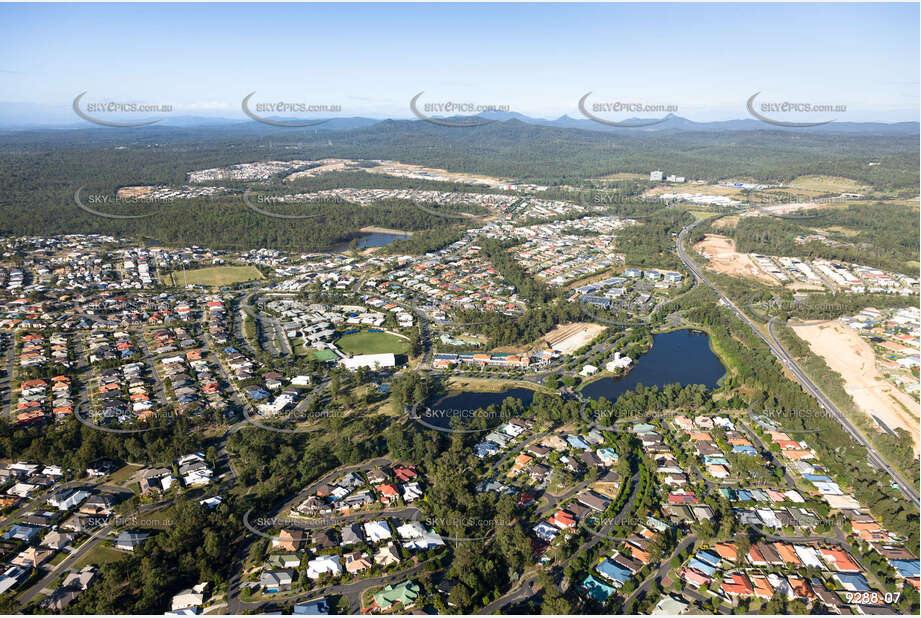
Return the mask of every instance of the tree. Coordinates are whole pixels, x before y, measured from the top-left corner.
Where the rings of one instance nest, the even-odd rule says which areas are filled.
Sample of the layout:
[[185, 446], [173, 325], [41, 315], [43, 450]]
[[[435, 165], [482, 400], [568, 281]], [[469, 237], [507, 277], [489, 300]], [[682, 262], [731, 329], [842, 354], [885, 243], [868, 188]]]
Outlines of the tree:
[[448, 597], [449, 604], [455, 606], [463, 612], [466, 612], [471, 606], [473, 600], [471, 596], [470, 590], [464, 583], [458, 582], [451, 590]]
[[537, 584], [541, 589], [543, 600], [540, 610], [541, 614], [546, 615], [564, 615], [573, 613], [573, 609], [569, 601], [565, 599], [553, 580], [546, 572], [541, 572], [538, 576]]

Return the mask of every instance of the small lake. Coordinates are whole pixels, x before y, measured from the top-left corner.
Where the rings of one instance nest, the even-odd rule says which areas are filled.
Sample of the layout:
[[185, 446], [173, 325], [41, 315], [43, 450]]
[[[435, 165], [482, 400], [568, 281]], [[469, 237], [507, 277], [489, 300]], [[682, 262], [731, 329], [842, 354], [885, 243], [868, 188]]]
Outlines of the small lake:
[[521, 400], [524, 406], [529, 406], [534, 397], [534, 391], [526, 388], [513, 388], [508, 390], [499, 392], [489, 392], [467, 391], [443, 396], [428, 406], [437, 414], [425, 418], [425, 422], [439, 427], [448, 428], [450, 424], [451, 415], [468, 416], [472, 410], [485, 409], [491, 405], [501, 406], [502, 401], [509, 397]]
[[[385, 246], [397, 240], [408, 238], [408, 234], [400, 234], [376, 232], [368, 232], [357, 236], [357, 248], [362, 249]], [[333, 246], [331, 250], [334, 252], [346, 251], [350, 249], [350, 242], [340, 243]]]
[[709, 346], [709, 335], [703, 332], [691, 330], [679, 330], [655, 335], [653, 346], [649, 352], [638, 359], [634, 359], [635, 366], [626, 376], [615, 378], [608, 377], [597, 380], [585, 386], [581, 391], [584, 396], [595, 399], [603, 396], [612, 402], [626, 392], [634, 390], [637, 385], [641, 383], [646, 387], [656, 386], [660, 387], [677, 382], [683, 385], [703, 384], [707, 389], [715, 389], [725, 373], [725, 368]]

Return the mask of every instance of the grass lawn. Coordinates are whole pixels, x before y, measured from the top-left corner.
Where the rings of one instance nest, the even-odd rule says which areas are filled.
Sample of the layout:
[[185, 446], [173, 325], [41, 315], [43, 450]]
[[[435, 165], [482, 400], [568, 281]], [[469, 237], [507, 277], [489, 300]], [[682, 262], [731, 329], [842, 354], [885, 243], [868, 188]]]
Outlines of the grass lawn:
[[344, 353], [357, 355], [386, 353], [405, 354], [409, 349], [409, 342], [392, 334], [380, 332], [361, 332], [346, 335], [337, 340], [336, 344]]
[[848, 178], [832, 176], [807, 175], [798, 177], [789, 183], [791, 187], [811, 190], [833, 192], [859, 192], [868, 189], [868, 187]]
[[165, 529], [172, 522], [176, 520], [178, 511], [175, 505], [170, 505], [165, 508], [161, 508], [143, 513], [137, 517], [137, 523], [136, 528], [144, 529], [145, 528], [154, 530], [161, 529]]
[[212, 287], [217, 287], [231, 285], [237, 283], [246, 282], [263, 278], [261, 272], [253, 266], [219, 266], [172, 272], [173, 285], [182, 286], [189, 284], [199, 284]]
[[840, 226], [832, 226], [819, 231], [826, 232], [836, 232], [841, 234], [849, 238], [859, 235], [860, 231], [855, 229], [847, 228]]
[[134, 473], [143, 467], [138, 465], [131, 464], [127, 464], [109, 476], [109, 483], [119, 485], [123, 483], [133, 476]]
[[49, 566], [55, 566], [59, 564], [68, 557], [70, 553], [66, 551], [59, 551], [51, 560], [46, 563]]
[[473, 377], [451, 376], [448, 381], [448, 388], [452, 391], [498, 392], [502, 392], [514, 388], [524, 388], [539, 392], [550, 393], [547, 388], [529, 381], [509, 379], [500, 381], [495, 379], [488, 379]]
[[130, 554], [114, 549], [113, 547], [100, 544], [92, 549], [70, 567], [75, 570], [79, 570], [88, 565], [93, 564], [99, 566], [126, 558]]
[[600, 178], [603, 180], [610, 180], [614, 181], [621, 180], [648, 180], [649, 176], [646, 174], [633, 173], [625, 172], [621, 172], [617, 173], [614, 173]]
[[306, 351], [304, 355], [309, 354], [312, 359], [325, 362], [330, 361], [334, 361], [337, 357], [333, 351], [325, 349], [319, 350], [315, 349], [305, 348]]

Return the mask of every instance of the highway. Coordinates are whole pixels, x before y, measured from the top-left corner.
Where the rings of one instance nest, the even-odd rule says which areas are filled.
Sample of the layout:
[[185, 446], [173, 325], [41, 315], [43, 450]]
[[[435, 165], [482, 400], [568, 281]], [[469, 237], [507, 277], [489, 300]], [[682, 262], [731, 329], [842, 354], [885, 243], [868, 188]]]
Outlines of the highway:
[[919, 495], [907, 481], [883, 459], [870, 442], [849, 420], [799, 366], [777, 339], [773, 331], [774, 321], [769, 322], [768, 329], [770, 337], [766, 337], [748, 317], [727, 297], [702, 274], [701, 270], [685, 252], [683, 245], [686, 235], [701, 221], [699, 220], [686, 227], [679, 233], [676, 245], [678, 255], [686, 267], [699, 279], [713, 290], [727, 307], [754, 332], [765, 343], [808, 393], [814, 397], [826, 412], [836, 419], [853, 439], [867, 449], [868, 457], [872, 464], [885, 471], [898, 486], [902, 494], [917, 508], [919, 507]]

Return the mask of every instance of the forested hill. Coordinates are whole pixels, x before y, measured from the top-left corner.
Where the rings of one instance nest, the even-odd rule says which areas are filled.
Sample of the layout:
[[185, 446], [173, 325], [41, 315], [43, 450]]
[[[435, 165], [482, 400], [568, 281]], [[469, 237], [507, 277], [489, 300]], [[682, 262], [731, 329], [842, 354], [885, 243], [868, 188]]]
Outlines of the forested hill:
[[[846, 176], [882, 189], [918, 186], [918, 135], [904, 136], [793, 132], [788, 130], [603, 132], [529, 124], [513, 119], [475, 127], [442, 127], [422, 121], [385, 121], [360, 129], [326, 132], [309, 129], [281, 129], [252, 123], [227, 127], [182, 128], [152, 127], [116, 129], [93, 128], [77, 130], [0, 132], [0, 154], [4, 162], [29, 166], [32, 156], [53, 150], [61, 154], [77, 152], [84, 155], [119, 147], [119, 159], [140, 173], [162, 168], [150, 182], [181, 182], [185, 169], [272, 158], [311, 158], [334, 157], [391, 159], [451, 169], [556, 184], [618, 172], [647, 172], [652, 169], [663, 169], [690, 178], [711, 180], [744, 175], [766, 182], [781, 182], [801, 174], [822, 174]], [[165, 175], [162, 170], [164, 159], [175, 164], [178, 173]], [[869, 167], [870, 160], [881, 164]]]
[[[652, 169], [705, 180], [746, 177], [762, 182], [783, 182], [804, 174], [844, 176], [885, 191], [902, 190], [907, 195], [917, 195], [919, 159], [918, 137], [764, 131], [617, 133], [540, 126], [511, 120], [475, 127], [443, 127], [420, 121], [386, 121], [360, 129], [334, 132], [246, 125], [236, 128], [157, 128], [0, 132], [0, 234], [49, 234], [69, 232], [104, 232], [122, 235], [148, 234], [165, 242], [237, 240], [296, 243], [319, 237], [308, 223], [269, 222], [232, 200], [176, 202], [162, 206], [164, 216], [137, 220], [105, 220], [80, 210], [73, 203], [74, 190], [85, 185], [90, 192], [111, 193], [120, 186], [140, 184], [182, 185], [189, 170], [274, 159], [310, 159], [330, 157], [386, 159], [552, 185], [581, 183], [585, 179], [620, 172], [648, 173]], [[354, 225], [388, 225], [366, 214], [349, 217]], [[316, 221], [328, 230], [336, 217], [331, 216]], [[347, 237], [351, 231], [344, 229], [326, 239]], [[258, 239], [247, 231], [259, 227]]]

